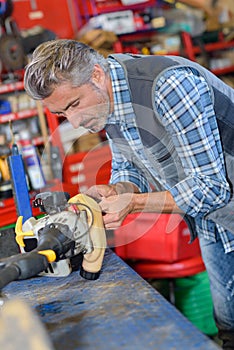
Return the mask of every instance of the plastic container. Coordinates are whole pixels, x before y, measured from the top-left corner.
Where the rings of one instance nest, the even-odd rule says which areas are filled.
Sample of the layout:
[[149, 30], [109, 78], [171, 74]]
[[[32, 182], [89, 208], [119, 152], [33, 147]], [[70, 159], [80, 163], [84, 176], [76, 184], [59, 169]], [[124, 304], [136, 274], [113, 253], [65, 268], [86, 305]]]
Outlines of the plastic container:
[[6, 114], [11, 113], [11, 105], [9, 101], [5, 100], [0, 100], [0, 114]]
[[21, 135], [20, 146], [21, 146], [20, 150], [26, 167], [26, 169], [32, 189], [37, 190], [43, 188], [46, 184], [39, 157], [37, 151], [36, 147], [32, 144], [28, 134], [27, 132], [22, 132]]
[[189, 244], [190, 238], [190, 232], [186, 223], [179, 214], [138, 213], [140, 214], [129, 214], [125, 219], [121, 227], [114, 231], [114, 237], [115, 251], [117, 255], [124, 259], [137, 259], [151, 261], [174, 262], [181, 260], [188, 259], [196, 256], [200, 256], [200, 248], [198, 240], [196, 240], [191, 244]]
[[218, 331], [214, 321], [213, 312], [213, 305], [210, 290], [209, 282], [208, 278], [207, 271], [205, 271], [189, 277], [175, 279], [175, 306], [180, 310], [182, 314], [192, 322], [199, 330], [206, 334], [210, 336], [215, 336]]

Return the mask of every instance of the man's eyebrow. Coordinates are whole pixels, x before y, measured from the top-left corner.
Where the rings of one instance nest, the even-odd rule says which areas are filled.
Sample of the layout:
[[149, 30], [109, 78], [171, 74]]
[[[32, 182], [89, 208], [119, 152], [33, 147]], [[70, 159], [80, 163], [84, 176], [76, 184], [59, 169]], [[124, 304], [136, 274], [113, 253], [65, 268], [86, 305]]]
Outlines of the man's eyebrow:
[[66, 111], [70, 106], [78, 100], [80, 99], [77, 97], [75, 99], [69, 102], [63, 110], [59, 112], [53, 111], [51, 109], [51, 113], [56, 114], [62, 113]]

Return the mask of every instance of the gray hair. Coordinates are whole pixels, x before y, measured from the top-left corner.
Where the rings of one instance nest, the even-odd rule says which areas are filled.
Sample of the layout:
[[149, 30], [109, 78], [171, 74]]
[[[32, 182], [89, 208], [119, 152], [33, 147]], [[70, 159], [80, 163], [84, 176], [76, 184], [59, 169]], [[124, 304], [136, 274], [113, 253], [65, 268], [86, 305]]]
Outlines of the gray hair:
[[26, 66], [24, 78], [24, 86], [26, 91], [33, 99], [40, 100], [49, 97], [57, 86], [65, 82], [70, 82], [72, 86], [77, 87], [90, 82], [95, 64], [99, 64], [107, 75], [109, 68], [107, 60], [100, 54], [92, 48], [85, 44], [74, 40], [66, 39], [59, 39], [42, 43], [37, 47], [33, 53], [30, 63]]

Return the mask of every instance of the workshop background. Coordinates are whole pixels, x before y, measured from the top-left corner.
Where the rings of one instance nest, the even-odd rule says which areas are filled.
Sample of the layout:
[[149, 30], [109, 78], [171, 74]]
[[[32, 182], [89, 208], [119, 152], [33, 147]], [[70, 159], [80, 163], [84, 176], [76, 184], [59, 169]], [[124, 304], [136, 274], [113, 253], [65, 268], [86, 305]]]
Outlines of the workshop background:
[[[72, 38], [86, 43], [98, 50], [106, 56], [112, 52], [119, 53], [129, 52], [134, 53], [159, 55], [163, 54], [184, 56], [205, 66], [229, 85], [234, 86], [234, 12], [232, 0], [205, 1], [119, 0], [92, 0], [88, 1], [70, 0], [22, 0], [6, 1], [0, 0], [0, 24], [1, 28], [0, 43], [0, 213], [0, 258], [20, 252], [13, 236], [17, 213], [13, 196], [11, 176], [8, 165], [8, 158], [12, 153], [12, 145], [16, 142], [24, 161], [28, 189], [31, 199], [44, 188], [51, 190], [62, 188], [72, 195], [84, 191], [93, 184], [108, 183], [110, 172], [111, 156], [105, 133], [89, 134], [82, 128], [74, 130], [66, 120], [54, 116], [39, 103], [32, 100], [25, 93], [23, 83], [24, 66], [28, 61], [32, 52], [41, 42], [57, 38]], [[217, 332], [212, 313], [212, 305], [207, 274], [202, 260], [198, 240], [189, 246], [189, 231], [185, 222], [178, 215], [144, 213], [137, 215], [132, 214], [127, 217], [121, 228], [113, 232], [108, 232], [108, 245], [123, 259], [144, 278], [156, 288], [205, 334], [215, 338]], [[33, 215], [38, 216], [39, 212], [33, 208]]]

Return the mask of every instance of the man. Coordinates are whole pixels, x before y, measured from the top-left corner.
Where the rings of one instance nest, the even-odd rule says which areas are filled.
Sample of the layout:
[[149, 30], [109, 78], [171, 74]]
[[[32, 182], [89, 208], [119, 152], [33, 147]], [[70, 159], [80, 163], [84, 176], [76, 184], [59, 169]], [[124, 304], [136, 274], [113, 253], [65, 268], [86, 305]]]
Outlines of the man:
[[105, 128], [112, 152], [112, 171], [110, 184], [91, 187], [86, 193], [99, 200], [104, 214], [103, 219], [107, 229], [118, 228], [128, 213], [141, 211], [171, 213], [179, 213], [184, 216], [191, 228], [191, 241], [198, 235], [203, 257], [210, 280], [216, 322], [224, 349], [234, 349], [234, 226], [232, 222], [233, 204], [232, 192], [233, 162], [232, 142], [233, 138], [232, 127], [234, 91], [211, 73], [200, 66], [181, 57], [112, 55], [106, 59], [89, 47], [74, 40], [58, 40], [41, 44], [35, 51], [25, 71], [25, 89], [32, 98], [42, 100], [45, 106], [53, 113], [67, 118], [75, 129], [82, 126], [93, 132], [97, 132]]

